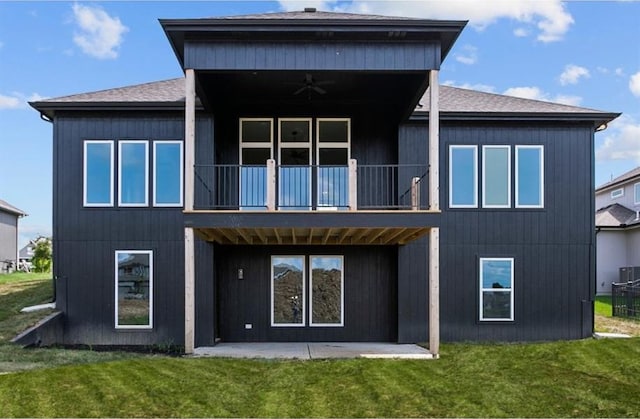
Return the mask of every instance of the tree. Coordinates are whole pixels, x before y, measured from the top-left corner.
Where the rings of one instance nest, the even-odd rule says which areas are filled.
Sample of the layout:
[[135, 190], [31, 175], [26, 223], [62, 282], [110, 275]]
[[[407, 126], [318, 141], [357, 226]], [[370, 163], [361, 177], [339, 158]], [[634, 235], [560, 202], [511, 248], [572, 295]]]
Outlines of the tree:
[[34, 250], [34, 255], [31, 261], [35, 272], [50, 272], [52, 264], [52, 248], [51, 239], [42, 237], [37, 240]]

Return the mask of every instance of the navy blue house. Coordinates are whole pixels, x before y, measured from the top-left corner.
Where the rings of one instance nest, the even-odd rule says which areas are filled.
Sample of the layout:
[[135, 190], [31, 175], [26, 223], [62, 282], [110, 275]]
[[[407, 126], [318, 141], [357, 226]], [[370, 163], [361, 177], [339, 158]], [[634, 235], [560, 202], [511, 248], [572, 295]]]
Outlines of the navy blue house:
[[426, 342], [437, 356], [439, 341], [530, 341], [583, 338], [592, 335], [595, 287], [594, 184], [594, 133], [618, 114], [438, 85], [440, 67], [466, 23], [307, 11], [200, 19], [167, 19], [160, 22], [186, 76], [182, 78], [40, 101], [30, 104], [53, 124], [53, 226], [56, 300], [64, 326], [57, 340], [62, 344], [121, 345], [183, 344], [186, 353], [217, 342], [284, 341]]

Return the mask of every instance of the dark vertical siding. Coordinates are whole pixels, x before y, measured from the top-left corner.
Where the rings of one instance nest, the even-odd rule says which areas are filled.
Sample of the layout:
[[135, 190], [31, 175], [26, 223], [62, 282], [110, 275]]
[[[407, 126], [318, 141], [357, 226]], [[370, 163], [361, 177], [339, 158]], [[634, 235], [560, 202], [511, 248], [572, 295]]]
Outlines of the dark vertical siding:
[[[545, 173], [545, 209], [515, 209], [515, 183], [512, 175], [512, 209], [452, 209], [444, 211], [441, 232], [440, 286], [441, 290], [441, 332], [444, 340], [532, 340], [573, 339], [589, 336], [592, 328], [592, 309], [590, 301], [593, 287], [593, 212], [592, 199], [593, 177], [592, 128], [587, 125], [564, 125], [540, 124], [536, 127], [505, 125], [500, 126], [461, 124], [455, 125], [446, 123], [441, 128], [441, 204], [444, 209], [448, 204], [448, 146], [454, 144], [504, 144], [512, 146], [512, 174], [515, 170], [515, 145], [544, 145]], [[514, 257], [514, 274], [515, 322], [479, 322], [479, 257]], [[480, 184], [481, 159], [479, 158], [479, 188]]]
[[[397, 259], [395, 247], [374, 247], [352, 246], [341, 247], [327, 246], [217, 246], [216, 251], [216, 275], [218, 286], [220, 337], [224, 341], [397, 341]], [[270, 307], [271, 255], [317, 255], [344, 255], [344, 327], [270, 327]], [[244, 280], [237, 279], [238, 268], [244, 270]], [[253, 324], [251, 330], [244, 329], [247, 323]]]
[[[60, 114], [55, 118], [54, 141], [54, 267], [58, 285], [56, 298], [65, 312], [65, 343], [121, 345], [140, 344], [183, 344], [184, 333], [184, 233], [182, 208], [118, 208], [116, 195], [114, 208], [84, 208], [82, 201], [83, 140], [118, 140], [122, 139], [165, 140], [184, 139], [184, 116], [180, 113], [113, 113], [108, 114], [87, 113], [81, 114]], [[152, 330], [115, 330], [115, 250], [152, 250], [154, 258], [154, 326]], [[213, 141], [211, 119], [200, 114], [197, 124], [197, 160], [207, 162], [211, 154]], [[197, 287], [211, 290], [212, 267], [199, 263]], [[213, 262], [211, 253], [200, 243], [198, 255]], [[199, 323], [200, 327], [211, 329], [212, 320]], [[150, 170], [152, 170], [153, 148], [149, 144]], [[149, 172], [149, 200], [151, 204], [152, 176]], [[114, 167], [117, 185], [117, 159]]]
[[193, 68], [197, 70], [217, 69], [260, 70], [384, 70], [420, 71], [440, 68], [440, 43], [372, 42], [335, 42], [328, 43], [296, 42], [227, 42], [212, 43], [208, 42], [188, 41], [185, 44], [185, 59], [184, 68]]
[[195, 346], [210, 346], [215, 344], [216, 331], [216, 312], [217, 306], [216, 301], [214, 259], [214, 247], [212, 243], [205, 242], [201, 240], [196, 240], [195, 247], [195, 260], [196, 264], [195, 271]]

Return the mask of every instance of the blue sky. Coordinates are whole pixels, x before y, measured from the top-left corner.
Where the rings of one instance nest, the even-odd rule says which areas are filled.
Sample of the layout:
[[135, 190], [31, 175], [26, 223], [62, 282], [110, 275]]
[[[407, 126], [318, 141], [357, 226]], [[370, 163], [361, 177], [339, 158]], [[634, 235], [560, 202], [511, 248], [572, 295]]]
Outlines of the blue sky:
[[530, 98], [555, 101], [625, 114], [596, 136], [596, 183], [601, 184], [640, 164], [640, 1], [490, 0], [402, 1], [295, 1], [100, 2], [94, 1], [0, 2], [0, 197], [30, 214], [21, 223], [21, 243], [38, 235], [51, 235], [52, 127], [27, 105], [28, 101], [178, 77], [183, 74], [158, 22], [159, 18], [203, 17], [302, 9], [309, 6], [330, 10], [442, 19], [462, 19], [471, 21], [442, 66], [441, 83]]

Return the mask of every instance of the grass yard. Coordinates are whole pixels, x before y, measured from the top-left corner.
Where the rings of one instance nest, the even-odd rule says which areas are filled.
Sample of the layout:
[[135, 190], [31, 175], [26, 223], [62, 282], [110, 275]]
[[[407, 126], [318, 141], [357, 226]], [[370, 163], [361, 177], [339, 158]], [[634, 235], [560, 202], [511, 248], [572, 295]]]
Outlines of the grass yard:
[[443, 345], [442, 358], [437, 361], [383, 360], [279, 361], [208, 359], [158, 357], [62, 367], [22, 372], [0, 376], [0, 416], [5, 417], [248, 417], [604, 417], [639, 417], [640, 411], [640, 338], [621, 340], [590, 340], [541, 344], [479, 345], [451, 344]]
[[599, 332], [623, 333], [640, 338], [640, 321], [631, 319], [612, 316], [612, 309], [611, 296], [597, 296], [594, 307], [595, 315], [595, 330]]
[[449, 417], [640, 417], [640, 338], [620, 340], [592, 340], [531, 344], [444, 344], [439, 361], [373, 360], [282, 361], [179, 358], [158, 355], [55, 349], [22, 349], [6, 342], [46, 313], [18, 313], [23, 306], [50, 301], [51, 281], [46, 278], [25, 278], [0, 282], [0, 417], [301, 417], [407, 417], [426, 416]]

